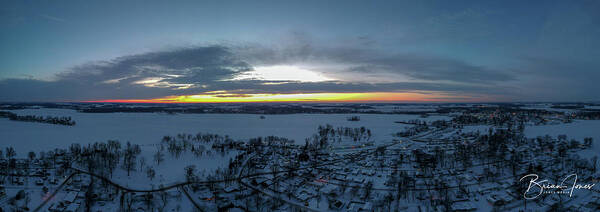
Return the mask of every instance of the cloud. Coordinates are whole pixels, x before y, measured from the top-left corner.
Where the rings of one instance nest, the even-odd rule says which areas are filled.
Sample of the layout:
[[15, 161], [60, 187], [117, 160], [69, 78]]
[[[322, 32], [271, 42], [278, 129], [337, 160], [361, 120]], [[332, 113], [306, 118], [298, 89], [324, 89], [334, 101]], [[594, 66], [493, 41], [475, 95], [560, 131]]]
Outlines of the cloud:
[[57, 22], [61, 22], [62, 23], [67, 21], [65, 19], [54, 16], [49, 15], [45, 14], [40, 14], [39, 16], [45, 19]]
[[553, 58], [549, 58], [526, 56], [528, 57], [521, 57], [519, 61], [519, 67], [514, 70], [520, 76], [518, 88], [522, 91], [523, 98], [532, 100], [547, 101], [598, 101], [600, 97], [596, 91], [599, 89], [597, 80], [600, 79], [600, 63], [596, 61], [577, 61]]
[[291, 44], [280, 47], [272, 47], [261, 45], [251, 45], [233, 49], [238, 52], [244, 60], [252, 64], [269, 65], [305, 64], [313, 65], [314, 71], [320, 69], [330, 75], [338, 75], [338, 78], [344, 78], [343, 75], [350, 75], [357, 79], [361, 78], [360, 74], [383, 75], [388, 79], [390, 74], [395, 74], [397, 78], [409, 78], [413, 80], [440, 81], [447, 81], [457, 83], [477, 83], [484, 84], [514, 80], [516, 78], [505, 70], [495, 70], [482, 66], [472, 65], [466, 62], [454, 59], [428, 55], [389, 53], [358, 45], [332, 46], [321, 46], [315, 47], [315, 44], [303, 41], [308, 39], [303, 38]]
[[195, 92], [204, 92], [209, 90], [203, 89], [205, 84], [211, 84], [230, 77], [235, 73], [250, 69], [250, 66], [238, 60], [224, 46], [209, 46], [207, 47], [193, 47], [121, 57], [108, 61], [92, 62], [74, 67], [68, 71], [57, 74], [55, 81], [46, 81], [31, 79], [8, 79], [0, 80], [0, 98], [6, 101], [64, 101], [129, 98], [152, 98], [169, 95], [177, 95], [187, 88], [196, 88], [189, 90]]
[[[512, 76], [456, 60], [415, 55], [386, 54], [382, 52], [356, 47], [318, 47], [302, 41], [279, 48], [268, 48], [260, 45], [230, 46], [219, 45], [190, 47], [119, 57], [112, 60], [91, 62], [77, 66], [56, 75], [56, 80], [50, 81], [31, 79], [0, 79], [0, 98], [4, 101], [77, 101], [107, 99], [143, 99], [177, 95], [214, 94], [220, 97], [244, 97], [254, 93], [278, 93], [371, 92], [434, 92], [448, 94], [480, 96], [504, 96], [510, 93], [511, 87], [492, 85], [496, 82], [513, 80]], [[250, 79], [230, 80], [251, 70], [258, 65], [268, 66], [281, 64], [304, 64], [321, 73], [333, 76], [332, 80], [320, 82], [276, 81]], [[407, 76], [408, 80], [376, 81], [390, 76]]]

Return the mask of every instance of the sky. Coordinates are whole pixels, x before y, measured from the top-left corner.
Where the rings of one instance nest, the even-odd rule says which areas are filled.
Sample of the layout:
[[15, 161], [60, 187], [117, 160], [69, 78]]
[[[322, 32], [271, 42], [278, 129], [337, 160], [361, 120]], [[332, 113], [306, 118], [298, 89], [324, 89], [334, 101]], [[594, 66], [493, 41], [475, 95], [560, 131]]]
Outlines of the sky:
[[523, 101], [598, 101], [600, 86], [596, 81], [600, 78], [600, 1], [287, 1], [8, 1], [0, 1], [0, 102], [106, 101], [117, 102], [397, 102], [500, 102]]

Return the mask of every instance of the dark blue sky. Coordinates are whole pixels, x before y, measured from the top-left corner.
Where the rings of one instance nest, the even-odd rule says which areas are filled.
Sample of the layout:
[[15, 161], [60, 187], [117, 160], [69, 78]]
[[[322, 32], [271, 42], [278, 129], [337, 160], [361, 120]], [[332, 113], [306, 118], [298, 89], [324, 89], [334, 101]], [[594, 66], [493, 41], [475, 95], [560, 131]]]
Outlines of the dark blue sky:
[[[47, 100], [86, 100], [104, 98], [154, 98], [166, 95], [191, 95], [223, 90], [233, 93], [357, 92], [398, 92], [443, 93], [451, 96], [506, 101], [574, 101], [599, 100], [597, 79], [600, 78], [600, 1], [210, 1], [1, 1], [0, 7], [0, 97], [8, 101]], [[321, 76], [323, 80], [269, 78], [260, 67], [293, 67]], [[80, 88], [81, 92], [65, 92], [67, 85]], [[100, 84], [120, 85], [120, 90], [110, 90]], [[277, 85], [265, 86], [264, 81]], [[212, 61], [222, 61], [216, 66]]]

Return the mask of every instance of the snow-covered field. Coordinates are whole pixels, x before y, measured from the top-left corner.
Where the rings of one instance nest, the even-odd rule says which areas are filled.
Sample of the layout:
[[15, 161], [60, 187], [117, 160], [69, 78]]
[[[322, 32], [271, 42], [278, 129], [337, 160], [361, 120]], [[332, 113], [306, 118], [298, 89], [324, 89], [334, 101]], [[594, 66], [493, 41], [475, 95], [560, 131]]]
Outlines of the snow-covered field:
[[[142, 147], [142, 151], [136, 164], [135, 171], [132, 171], [128, 177], [127, 171], [123, 169], [116, 169], [111, 179], [116, 182], [129, 188], [142, 189], [158, 188], [159, 185], [168, 185], [185, 182], [185, 167], [192, 165], [195, 166], [196, 170], [202, 179], [208, 174], [212, 173], [219, 168], [227, 167], [229, 160], [235, 157], [239, 153], [234, 150], [222, 153], [214, 150], [208, 150], [212, 153], [206, 153], [199, 157], [194, 156], [192, 152], [186, 152], [176, 158], [165, 151], [165, 159], [162, 163], [158, 164], [153, 160], [153, 155], [156, 151], [156, 147], [150, 146]], [[146, 174], [147, 166], [151, 166], [155, 170], [156, 174], [154, 179], [149, 179]], [[142, 157], [145, 161], [145, 167], [138, 167], [141, 165], [139, 161]]]
[[591, 149], [582, 151], [580, 155], [595, 155], [600, 156], [600, 120], [576, 120], [572, 123], [564, 124], [546, 125], [530, 126], [526, 126], [525, 131], [525, 136], [530, 138], [534, 138], [538, 136], [542, 136], [549, 135], [555, 137], [562, 134], [567, 135], [567, 139], [574, 139], [582, 142], [585, 137], [593, 137], [593, 144]]
[[[13, 121], [6, 119], [0, 119], [0, 135], [2, 147], [13, 146], [21, 155], [27, 151], [38, 151], [56, 148], [65, 148], [72, 143], [80, 143], [84, 144], [115, 139], [124, 142], [128, 141], [139, 144], [157, 144], [164, 135], [175, 135], [179, 133], [187, 133], [194, 134], [200, 132], [227, 135], [235, 139], [246, 139], [254, 137], [275, 135], [292, 139], [299, 143], [303, 143], [305, 138], [309, 137], [316, 132], [319, 125], [331, 124], [335, 127], [367, 127], [373, 132], [375, 141], [382, 141], [391, 140], [391, 134], [402, 130], [408, 125], [393, 123], [397, 121], [404, 121], [416, 118], [430, 120], [451, 119], [445, 116], [431, 116], [427, 118], [421, 118], [417, 115], [354, 114], [302, 114], [280, 115], [264, 115], [266, 119], [259, 119], [260, 115], [248, 114], [178, 114], [172, 115], [161, 113], [79, 113], [73, 110], [65, 109], [44, 109], [34, 109], [16, 110], [10, 111], [21, 115], [64, 116], [70, 116], [78, 123], [74, 126], [67, 126], [37, 123]], [[348, 121], [347, 118], [355, 115], [360, 116], [361, 121]]]

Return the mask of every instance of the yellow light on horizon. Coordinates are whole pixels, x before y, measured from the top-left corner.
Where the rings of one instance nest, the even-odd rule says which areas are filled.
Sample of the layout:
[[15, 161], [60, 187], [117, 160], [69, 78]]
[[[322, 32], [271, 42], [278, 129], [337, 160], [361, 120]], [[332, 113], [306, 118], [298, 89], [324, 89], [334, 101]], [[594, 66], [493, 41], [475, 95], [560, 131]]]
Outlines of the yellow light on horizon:
[[221, 92], [215, 92], [217, 93], [193, 95], [169, 96], [161, 98], [147, 99], [116, 99], [88, 101], [86, 102], [144, 103], [239, 103], [262, 102], [441, 102], [443, 98], [453, 97], [448, 95], [438, 94], [428, 94], [408, 92], [380, 92], [358, 93], [308, 93], [286, 94], [269, 94], [265, 93], [251, 94], [241, 94]]

